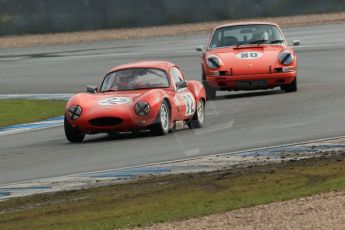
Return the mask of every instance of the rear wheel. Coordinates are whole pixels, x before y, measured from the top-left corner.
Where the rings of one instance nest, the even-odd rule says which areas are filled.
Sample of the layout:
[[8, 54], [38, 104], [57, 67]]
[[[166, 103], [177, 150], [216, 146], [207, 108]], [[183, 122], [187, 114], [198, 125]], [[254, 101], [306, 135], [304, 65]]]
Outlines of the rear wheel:
[[165, 134], [169, 133], [170, 125], [170, 110], [168, 105], [166, 101], [163, 101], [160, 108], [160, 112], [159, 113], [156, 121], [150, 128], [151, 132], [155, 135], [167, 135]]
[[69, 122], [65, 114], [64, 121], [64, 127], [65, 135], [68, 141], [73, 143], [77, 143], [82, 142], [85, 136], [85, 135], [81, 133], [78, 129], [73, 127]]
[[281, 86], [281, 90], [285, 91], [286, 92], [296, 92], [297, 90], [297, 77], [296, 77], [293, 82], [289, 83], [291, 84], [283, 85]]
[[173, 125], [171, 128], [170, 126], [169, 133], [172, 133], [176, 131], [177, 127], [176, 120], [175, 122], [174, 120]]
[[204, 123], [205, 111], [205, 103], [201, 98], [197, 104], [195, 113], [191, 121], [188, 122], [188, 127], [191, 129], [197, 128], [201, 128], [202, 127]]

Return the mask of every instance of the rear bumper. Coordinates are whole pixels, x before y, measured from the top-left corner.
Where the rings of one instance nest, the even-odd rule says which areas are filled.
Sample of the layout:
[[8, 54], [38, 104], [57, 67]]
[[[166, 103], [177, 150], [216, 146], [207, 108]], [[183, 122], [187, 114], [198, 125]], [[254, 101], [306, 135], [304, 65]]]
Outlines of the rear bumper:
[[[263, 74], [249, 75], [245, 75], [223, 76], [206, 76], [206, 81], [209, 86], [217, 90], [249, 90], [274, 88], [275, 87], [292, 83], [296, 77], [296, 72], [281, 73]], [[267, 83], [264, 85], [256, 85], [252, 87], [242, 87], [237, 83], [240, 81], [264, 81]]]

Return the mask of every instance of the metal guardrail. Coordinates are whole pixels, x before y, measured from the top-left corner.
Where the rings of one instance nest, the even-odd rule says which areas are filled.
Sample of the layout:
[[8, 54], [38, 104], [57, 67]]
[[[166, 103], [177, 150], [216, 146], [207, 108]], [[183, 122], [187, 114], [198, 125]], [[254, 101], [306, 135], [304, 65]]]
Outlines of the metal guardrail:
[[297, 0], [264, 0], [259, 2], [254, 0], [205, 0], [201, 1], [197, 0], [133, 0], [129, 1], [113, 0], [105, 0], [101, 1], [95, 0], [84, 1], [84, 0], [65, 1], [45, 0], [41, 1], [33, 0], [0, 0], [0, 35], [26, 34], [35, 33], [60, 32], [103, 29], [108, 28], [141, 27], [159, 25], [212, 21], [228, 19], [249, 18], [267, 16], [280, 16], [304, 14], [332, 12], [345, 10], [345, 2], [337, 0], [307, 0], [303, 1]]

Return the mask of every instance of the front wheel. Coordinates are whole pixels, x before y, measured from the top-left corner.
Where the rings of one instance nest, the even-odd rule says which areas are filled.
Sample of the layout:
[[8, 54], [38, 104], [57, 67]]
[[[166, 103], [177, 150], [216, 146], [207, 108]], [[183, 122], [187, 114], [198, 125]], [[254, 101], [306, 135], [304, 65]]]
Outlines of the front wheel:
[[283, 85], [281, 86], [281, 90], [285, 91], [286, 92], [296, 92], [297, 90], [297, 77], [296, 77], [293, 82], [289, 83], [291, 84]]
[[203, 83], [206, 93], [206, 96], [207, 100], [214, 100], [216, 97], [216, 90], [210, 86], [209, 85], [205, 80]]
[[65, 135], [68, 141], [72, 143], [77, 143], [82, 142], [85, 136], [85, 135], [81, 133], [78, 129], [73, 127], [69, 122], [65, 114], [64, 121], [64, 127]]
[[153, 134], [158, 136], [159, 135], [165, 135], [169, 133], [170, 125], [170, 110], [168, 105], [166, 101], [163, 101], [161, 105], [160, 109], [156, 122], [152, 125], [151, 125], [150, 129]]
[[206, 80], [206, 77], [205, 72], [202, 66], [202, 82], [206, 92], [206, 96], [207, 100], [214, 100], [216, 97], [216, 90], [214, 88], [210, 87]]
[[197, 128], [201, 128], [202, 127], [204, 123], [205, 113], [205, 103], [201, 98], [197, 104], [195, 113], [191, 121], [188, 122], [188, 127], [191, 129]]

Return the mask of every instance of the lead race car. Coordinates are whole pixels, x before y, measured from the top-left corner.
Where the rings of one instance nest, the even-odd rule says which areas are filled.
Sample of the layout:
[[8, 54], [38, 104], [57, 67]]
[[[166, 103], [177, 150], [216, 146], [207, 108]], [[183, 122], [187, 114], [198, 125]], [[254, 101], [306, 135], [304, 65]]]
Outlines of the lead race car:
[[182, 121], [187, 124], [190, 128], [201, 128], [204, 122], [206, 98], [204, 86], [200, 82], [191, 80], [187, 81], [179, 69], [175, 64], [164, 61], [147, 61], [121, 65], [114, 68], [106, 74], [99, 88], [97, 87], [87, 87], [87, 93], [83, 93], [77, 94], [70, 98], [66, 105], [64, 124], [65, 135], [68, 141], [73, 142], [82, 142], [86, 134], [126, 132], [129, 131], [148, 129], [156, 135], [164, 135], [173, 130], [177, 121]]
[[[261, 22], [245, 22], [222, 25], [215, 28], [209, 40], [207, 48], [198, 47], [196, 51], [203, 51], [202, 60], [202, 80], [206, 90], [208, 99], [214, 99], [216, 95], [216, 91], [247, 90], [269, 89], [280, 86], [283, 91], [288, 92], [293, 92], [297, 91], [297, 76], [296, 72], [297, 66], [297, 57], [292, 48], [288, 44], [278, 25], [273, 23]], [[299, 45], [301, 41], [295, 40], [292, 45]]]

